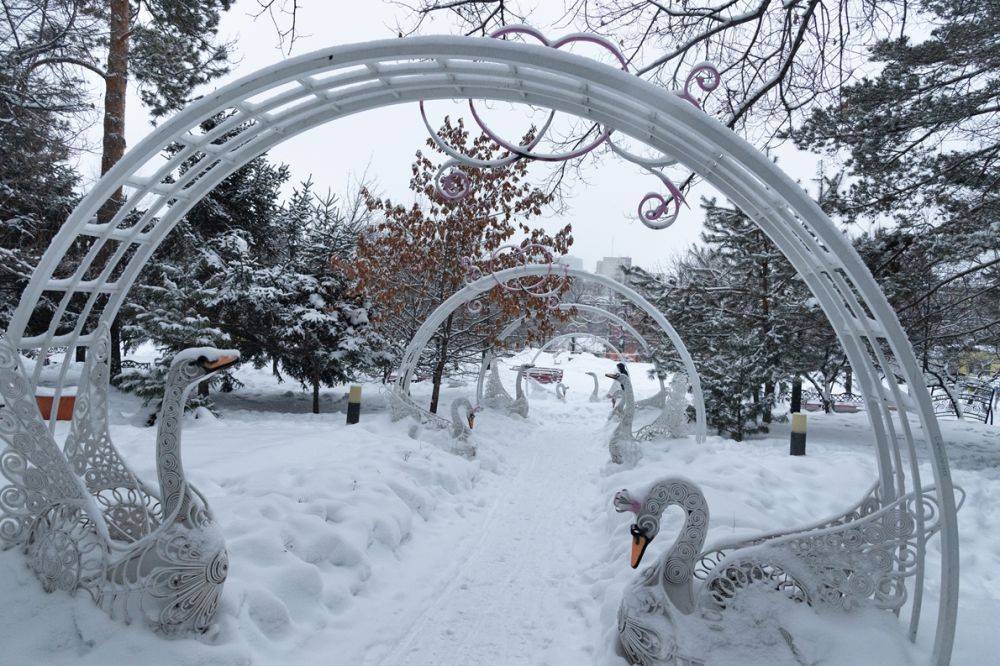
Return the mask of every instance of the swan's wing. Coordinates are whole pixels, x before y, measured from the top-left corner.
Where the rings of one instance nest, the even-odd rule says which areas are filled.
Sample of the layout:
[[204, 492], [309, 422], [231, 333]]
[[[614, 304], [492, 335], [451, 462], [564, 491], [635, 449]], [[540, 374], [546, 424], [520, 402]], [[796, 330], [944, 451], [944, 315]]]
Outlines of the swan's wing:
[[814, 523], [787, 530], [775, 531], [747, 538], [714, 543], [701, 554], [695, 569], [695, 577], [704, 580], [726, 554], [741, 549], [759, 545], [775, 539], [805, 534], [849, 523], [874, 513], [881, 508], [878, 490], [879, 482], [875, 482], [858, 502], [845, 510]]
[[432, 413], [416, 404], [409, 395], [404, 394], [396, 385], [386, 389], [393, 420], [397, 421], [410, 415], [421, 423], [440, 429], [447, 429], [451, 427], [451, 421]]
[[662, 387], [655, 395], [636, 401], [635, 405], [636, 409], [655, 408], [662, 408], [666, 400], [666, 392]]
[[484, 403], [493, 407], [507, 407], [511, 405], [514, 399], [505, 388], [500, 379], [496, 360], [494, 357], [490, 370], [484, 394]]
[[900, 608], [907, 599], [906, 579], [916, 573], [920, 552], [927, 540], [940, 529], [940, 512], [934, 487], [907, 494], [872, 513], [828, 527], [773, 538], [748, 547], [726, 552], [706, 576], [700, 601], [724, 605], [740, 588], [761, 580], [774, 581], [793, 596], [811, 603], [849, 609], [864, 605], [894, 610]]
[[109, 430], [108, 405], [110, 337], [107, 325], [102, 323], [97, 331], [95, 344], [89, 348], [83, 373], [78, 388], [70, 430], [64, 445], [64, 453], [72, 469], [83, 481], [88, 491], [92, 494], [109, 525], [109, 534], [116, 540], [128, 542], [135, 541], [148, 533], [158, 522], [160, 510], [159, 494], [140, 480], [129, 467], [113, 443]]
[[108, 406], [110, 339], [107, 325], [102, 323], [98, 329], [96, 343], [89, 348], [83, 373], [78, 388], [70, 431], [64, 444], [64, 453], [74, 472], [83, 479], [90, 493], [98, 493], [103, 490], [118, 488], [140, 489], [140, 485], [135, 475], [128, 466], [111, 440], [109, 429]]
[[31, 521], [54, 503], [70, 503], [81, 507], [89, 505], [89, 497], [81, 481], [73, 472], [41, 417], [30, 381], [21, 364], [17, 349], [4, 334], [0, 334], [0, 391], [4, 403], [0, 410], [0, 437], [6, 445], [0, 452], [0, 471], [6, 484], [0, 490], [0, 545], [7, 547], [25, 542]]

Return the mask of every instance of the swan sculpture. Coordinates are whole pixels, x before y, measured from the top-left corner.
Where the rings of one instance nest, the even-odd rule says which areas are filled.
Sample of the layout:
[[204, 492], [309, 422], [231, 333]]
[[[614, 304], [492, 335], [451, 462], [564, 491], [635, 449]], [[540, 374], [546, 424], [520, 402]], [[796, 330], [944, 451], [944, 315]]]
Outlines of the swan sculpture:
[[593, 372], [587, 372], [586, 374], [592, 377], [594, 383], [594, 387], [592, 392], [588, 400], [593, 403], [603, 401], [599, 394], [600, 387], [599, 380], [597, 373]]
[[503, 385], [500, 379], [498, 369], [498, 359], [494, 356], [488, 360], [488, 368], [489, 372], [484, 393], [483, 403], [488, 407], [504, 409], [509, 409], [512, 405], [514, 401]]
[[223, 539], [204, 497], [186, 480], [181, 460], [181, 425], [186, 397], [196, 384], [238, 362], [239, 352], [200, 347], [179, 352], [171, 364], [160, 411], [156, 444], [158, 491], [139, 481], [124, 463], [106, 433], [106, 416], [94, 416], [90, 410], [106, 409], [105, 403], [89, 401], [102, 395], [105, 356], [95, 352], [81, 406], [79, 399], [65, 455], [58, 447], [40, 415], [16, 350], [5, 336], [0, 336], [0, 388], [6, 405], [0, 409], [0, 435], [6, 442], [3, 473], [10, 484], [0, 490], [0, 533], [5, 544], [22, 546], [29, 566], [47, 591], [59, 589], [72, 593], [83, 588], [105, 612], [129, 621], [138, 615], [160, 632], [206, 631], [213, 620], [228, 569], [228, 558]]
[[567, 398], [568, 387], [560, 381], [556, 386], [555, 392], [558, 399], [565, 402]]
[[527, 418], [529, 407], [528, 401], [524, 391], [524, 383], [525, 373], [527, 369], [534, 367], [534, 364], [523, 364], [518, 367], [517, 372], [515, 390], [515, 397], [508, 409], [510, 413], [518, 415], [524, 418]]
[[677, 372], [672, 378], [668, 394], [660, 413], [653, 422], [639, 429], [636, 434], [636, 440], [643, 441], [665, 438], [669, 439], [683, 437], [687, 432], [687, 394], [688, 378], [686, 374]]
[[907, 601], [905, 578], [914, 574], [918, 525], [928, 537], [940, 529], [939, 513], [932, 487], [908, 494], [883, 505], [874, 487], [861, 502], [845, 512], [798, 531], [776, 533], [704, 550], [710, 515], [707, 501], [697, 485], [681, 477], [665, 477], [656, 482], [640, 498], [623, 489], [614, 495], [613, 506], [619, 512], [632, 512], [630, 565], [637, 569], [649, 545], [660, 533], [665, 508], [676, 505], [684, 512], [684, 522], [673, 544], [626, 588], [618, 613], [617, 651], [631, 663], [647, 666], [702, 660], [707, 636], [720, 634], [724, 613], [733, 610], [732, 599], [751, 586], [815, 606], [849, 611], [866, 606], [896, 611]]
[[668, 391], [663, 382], [663, 378], [659, 378], [660, 388], [657, 393], [641, 400], [636, 401], [636, 409], [658, 408], [662, 408], [665, 404]]
[[463, 397], [455, 400], [451, 403], [451, 436], [454, 441], [455, 451], [469, 457], [475, 456], [475, 449], [470, 440], [475, 420], [475, 415], [478, 410], [474, 408], [468, 399]]
[[616, 464], [633, 464], [638, 461], [640, 454], [632, 429], [635, 406], [634, 394], [628, 372], [624, 363], [617, 363], [617, 372], [605, 374], [620, 385], [622, 390], [622, 397], [620, 401], [620, 418], [611, 436], [609, 443], [609, 450], [612, 462]]

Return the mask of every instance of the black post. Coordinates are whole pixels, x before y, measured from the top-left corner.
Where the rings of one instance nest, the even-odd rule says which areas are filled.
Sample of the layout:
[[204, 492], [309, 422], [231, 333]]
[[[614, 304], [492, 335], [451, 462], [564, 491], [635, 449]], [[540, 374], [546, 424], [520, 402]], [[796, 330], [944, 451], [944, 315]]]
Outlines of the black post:
[[790, 412], [793, 413], [797, 413], [801, 412], [801, 404], [802, 384], [801, 379], [797, 374], [792, 381], [791, 403]]
[[790, 446], [790, 455], [795, 456], [802, 456], [806, 454], [807, 415], [800, 413], [792, 413], [792, 420]]
[[360, 418], [361, 404], [361, 385], [352, 385], [349, 390], [347, 414], [346, 423], [349, 425], [358, 423]]

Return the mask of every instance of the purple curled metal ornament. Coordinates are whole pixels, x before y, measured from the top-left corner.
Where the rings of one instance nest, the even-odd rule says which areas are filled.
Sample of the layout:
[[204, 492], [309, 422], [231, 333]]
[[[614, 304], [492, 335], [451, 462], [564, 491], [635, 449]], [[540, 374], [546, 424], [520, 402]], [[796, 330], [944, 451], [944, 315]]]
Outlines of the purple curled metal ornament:
[[[565, 161], [586, 155], [605, 143], [617, 154], [625, 160], [641, 166], [660, 179], [667, 191], [666, 195], [650, 191], [640, 200], [637, 210], [638, 219], [646, 226], [655, 230], [665, 229], [673, 224], [679, 216], [682, 204], [687, 205], [682, 192], [660, 169], [676, 162], [669, 157], [650, 159], [636, 155], [615, 144], [611, 139], [612, 130], [604, 127], [595, 139], [576, 149], [561, 153], [542, 153], [534, 151], [551, 125], [556, 111], [550, 111], [544, 124], [530, 141], [522, 144], [509, 142], [493, 131], [480, 114], [473, 99], [468, 99], [470, 112], [479, 129], [496, 144], [508, 152], [506, 156], [492, 160], [473, 158], [450, 146], [433, 128], [427, 118], [423, 101], [420, 102], [420, 111], [426, 127], [437, 146], [451, 158], [442, 165], [435, 176], [435, 187], [440, 196], [448, 201], [458, 201], [471, 193], [471, 179], [459, 166], [478, 168], [498, 168], [523, 159], [551, 162]], [[553, 41], [534, 28], [524, 25], [510, 25], [496, 30], [489, 37], [498, 38], [516, 34], [531, 37], [544, 46], [557, 49], [572, 43], [589, 43], [602, 47], [614, 56], [623, 71], [628, 71], [628, 61], [617, 46], [609, 40], [597, 35], [582, 33], [573, 33]], [[694, 66], [686, 78], [683, 90], [678, 91], [678, 95], [701, 110], [701, 103], [692, 93], [692, 86], [696, 86], [708, 94], [720, 85], [721, 75], [711, 63], [703, 62]]]
[[697, 108], [702, 109], [701, 103], [691, 94], [691, 88], [692, 84], [696, 84], [703, 92], [708, 93], [716, 89], [719, 85], [721, 81], [721, 76], [719, 72], [711, 63], [705, 62], [701, 62], [694, 66], [687, 76], [683, 90], [677, 94], [691, 103]]
[[[513, 144], [503, 139], [488, 126], [477, 111], [474, 101], [470, 99], [469, 104], [472, 115], [479, 128], [493, 141], [510, 152], [522, 158], [552, 162], [563, 161], [582, 156], [594, 150], [607, 140], [611, 133], [610, 129], [603, 129], [598, 137], [586, 145], [569, 152], [550, 154], [533, 152], [530, 148]], [[628, 71], [627, 59], [611, 41], [599, 36], [585, 33], [573, 33], [553, 41], [548, 40], [541, 32], [529, 26], [521, 25], [510, 25], [499, 29], [491, 34], [491, 38], [500, 38], [508, 35], [517, 34], [530, 36], [545, 46], [556, 49], [572, 43], [588, 43], [598, 45], [612, 54], [620, 64], [623, 71]], [[552, 112], [546, 126], [551, 122]], [[542, 138], [540, 131], [538, 139]], [[537, 146], [537, 141], [532, 142]]]
[[[465, 271], [465, 279], [467, 286], [487, 275], [492, 275], [497, 286], [510, 293], [516, 293], [536, 299], [544, 300], [548, 308], [553, 309], [559, 306], [559, 292], [567, 285], [569, 278], [566, 266], [556, 263], [550, 248], [536, 243], [522, 244], [508, 244], [502, 245], [493, 250], [483, 263], [485, 269], [468, 257], [463, 257], [460, 262]], [[509, 252], [519, 267], [531, 263], [546, 263], [549, 268], [548, 272], [534, 279], [526, 277], [503, 282], [496, 278], [499, 260], [505, 252]], [[466, 307], [470, 314], [477, 314], [482, 311], [483, 305], [479, 298], [468, 303]], [[538, 251], [547, 259], [543, 262], [528, 257], [528, 250]], [[557, 276], [562, 279], [554, 286], [546, 287], [546, 281]]]
[[[653, 174], [660, 178], [663, 184], [668, 189], [669, 199], [656, 192], [647, 193], [640, 202], [637, 211], [640, 219], [644, 225], [655, 230], [661, 230], [670, 226], [676, 221], [680, 214], [681, 204], [688, 205], [680, 189], [671, 181], [661, 173], [652, 170]], [[672, 206], [673, 210], [672, 214], [665, 214]], [[656, 204], [651, 209], [647, 206], [652, 202]]]

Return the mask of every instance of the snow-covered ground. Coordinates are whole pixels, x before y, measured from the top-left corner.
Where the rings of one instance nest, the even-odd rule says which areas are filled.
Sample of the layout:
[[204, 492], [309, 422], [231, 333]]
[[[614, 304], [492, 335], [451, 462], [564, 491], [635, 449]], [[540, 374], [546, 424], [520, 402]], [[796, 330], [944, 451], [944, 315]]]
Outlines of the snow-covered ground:
[[[187, 419], [184, 436], [184, 468], [212, 504], [230, 550], [230, 572], [215, 630], [204, 636], [164, 640], [143, 626], [124, 626], [104, 616], [87, 598], [44, 593], [16, 551], [0, 553], [1, 663], [366, 664], [615, 664], [610, 648], [621, 591], [636, 573], [627, 565], [628, 519], [612, 510], [610, 500], [616, 489], [642, 486], [665, 474], [682, 474], [701, 485], [712, 509], [709, 540], [809, 522], [853, 504], [875, 479], [871, 437], [864, 414], [811, 414], [807, 457], [789, 458], [787, 426], [777, 425], [770, 437], [737, 444], [713, 437], [702, 447], [687, 439], [647, 444], [639, 467], [623, 470], [607, 463], [608, 404], [587, 402], [593, 382], [585, 371], [610, 371], [612, 363], [586, 355], [561, 357], [570, 390], [565, 404], [551, 395], [534, 395], [528, 421], [486, 410], [477, 417], [474, 438], [479, 453], [473, 461], [451, 454], [447, 433], [390, 421], [377, 385], [365, 385], [361, 424], [346, 427], [343, 413], [308, 414], [309, 397], [295, 385], [277, 383], [265, 373], [241, 368], [245, 388], [219, 399], [224, 418]], [[953, 664], [996, 663], [1000, 643], [994, 624], [1000, 613], [1000, 427], [946, 421], [955, 479], [969, 495], [960, 516], [962, 601]], [[712, 663], [908, 664], [926, 658], [926, 641], [910, 646], [892, 615], [817, 618], [806, 606], [772, 617], [748, 616], [717, 642]], [[130, 397], [113, 397], [114, 440], [142, 476], [154, 481], [153, 430], [137, 426], [139, 407]], [[656, 391], [642, 364], [631, 365], [639, 399]], [[475, 380], [443, 391], [443, 414], [452, 400], [472, 393]], [[925, 599], [924, 628], [933, 628], [936, 591], [932, 584]], [[794, 628], [798, 656], [776, 635], [777, 625]], [[341, 389], [324, 393], [324, 410], [340, 406]], [[928, 569], [936, 571], [938, 551], [932, 542]], [[430, 387], [418, 383], [413, 389], [419, 400]], [[668, 544], [654, 542], [652, 556]], [[512, 387], [513, 372], [501, 373]]]

